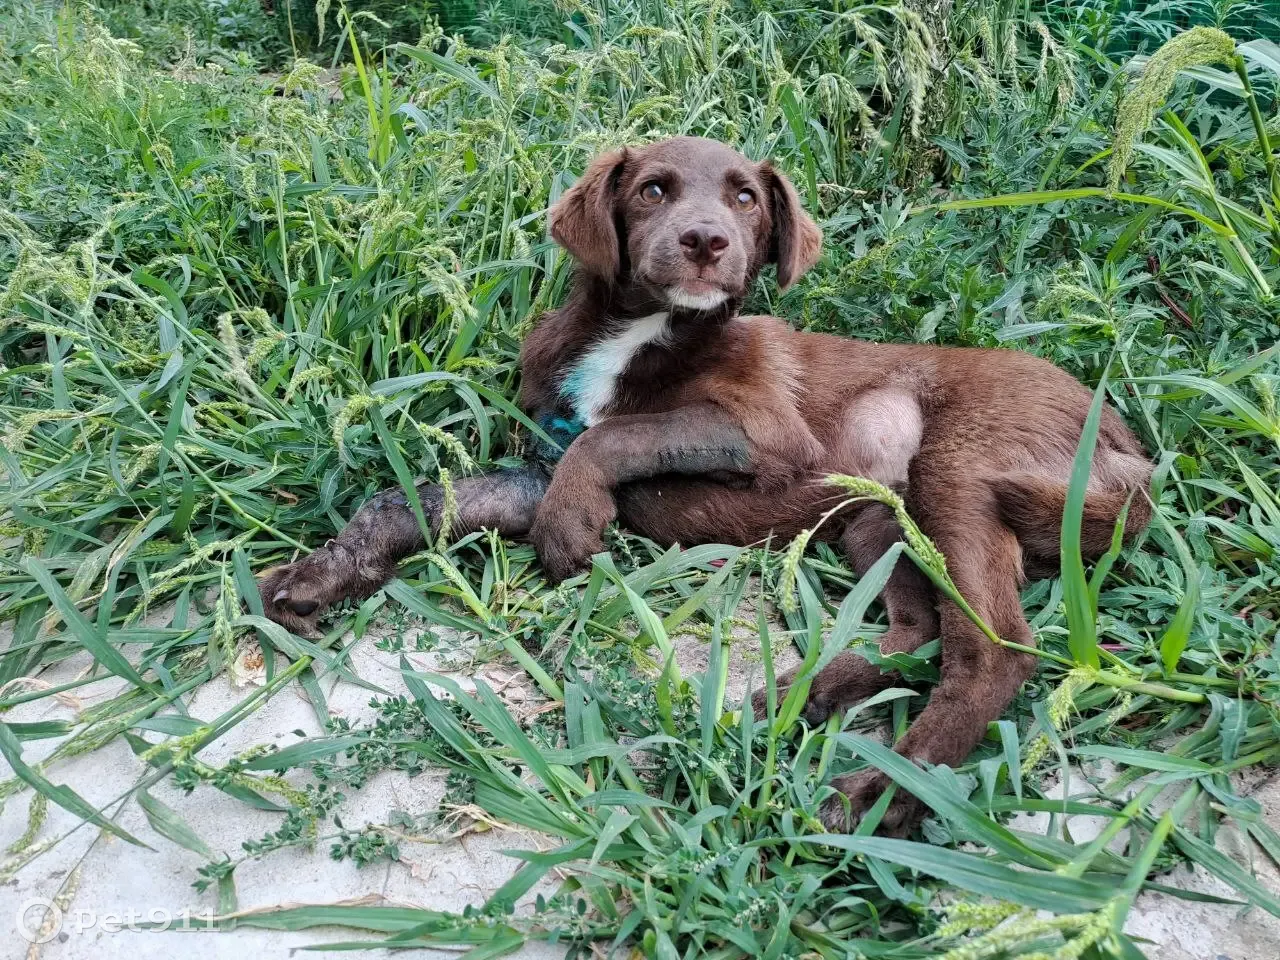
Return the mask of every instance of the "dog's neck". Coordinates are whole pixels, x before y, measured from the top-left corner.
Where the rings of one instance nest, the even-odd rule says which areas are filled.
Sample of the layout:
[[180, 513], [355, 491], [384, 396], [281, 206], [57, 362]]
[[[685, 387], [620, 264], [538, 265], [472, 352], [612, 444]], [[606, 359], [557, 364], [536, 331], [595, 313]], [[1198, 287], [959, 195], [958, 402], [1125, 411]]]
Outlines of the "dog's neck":
[[666, 292], [632, 281], [628, 276], [614, 282], [580, 270], [560, 311], [579, 333], [564, 360], [571, 363], [589, 347], [606, 339], [627, 335], [628, 328], [638, 324], [651, 326], [660, 318], [663, 324], [661, 332], [645, 340], [646, 344], [661, 348], [682, 366], [686, 366], [691, 354], [698, 354], [715, 343], [724, 327], [737, 314], [741, 304], [741, 298], [729, 296], [722, 301], [706, 308], [676, 304]]
[[591, 426], [609, 409], [631, 408], [634, 394], [668, 389], [697, 371], [708, 355], [716, 350], [725, 326], [736, 314], [741, 300], [731, 297], [705, 310], [673, 304], [665, 293], [627, 280], [611, 283], [599, 277], [580, 271], [559, 314], [563, 335], [553, 377], [559, 398], [582, 426]]

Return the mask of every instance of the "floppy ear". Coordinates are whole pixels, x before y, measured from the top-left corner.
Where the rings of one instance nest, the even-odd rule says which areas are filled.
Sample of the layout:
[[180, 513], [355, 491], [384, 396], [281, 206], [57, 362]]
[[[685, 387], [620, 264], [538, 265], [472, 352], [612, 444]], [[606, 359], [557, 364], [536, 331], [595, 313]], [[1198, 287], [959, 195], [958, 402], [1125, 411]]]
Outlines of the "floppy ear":
[[804, 273], [816, 263], [821, 254], [822, 232], [802, 207], [796, 190], [787, 178], [766, 163], [763, 172], [770, 185], [772, 221], [772, 235], [770, 241], [769, 262], [777, 263], [777, 278], [780, 289], [784, 292]]
[[624, 148], [605, 153], [595, 158], [583, 174], [549, 211], [550, 235], [585, 268], [608, 279], [615, 279], [621, 271], [620, 243], [615, 222], [614, 191], [628, 154]]

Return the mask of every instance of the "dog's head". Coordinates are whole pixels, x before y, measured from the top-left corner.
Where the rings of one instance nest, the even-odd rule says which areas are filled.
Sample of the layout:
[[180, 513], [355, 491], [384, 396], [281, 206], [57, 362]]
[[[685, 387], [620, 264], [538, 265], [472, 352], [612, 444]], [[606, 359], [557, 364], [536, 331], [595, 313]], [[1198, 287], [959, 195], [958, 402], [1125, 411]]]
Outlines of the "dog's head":
[[776, 263], [779, 286], [784, 290], [819, 259], [822, 233], [802, 208], [793, 185], [767, 163], [752, 162], [728, 146], [705, 138], [679, 137], [644, 147], [615, 150], [597, 157], [550, 211], [550, 234], [589, 271], [609, 281], [640, 284], [672, 306], [706, 310], [742, 296], [765, 263]]

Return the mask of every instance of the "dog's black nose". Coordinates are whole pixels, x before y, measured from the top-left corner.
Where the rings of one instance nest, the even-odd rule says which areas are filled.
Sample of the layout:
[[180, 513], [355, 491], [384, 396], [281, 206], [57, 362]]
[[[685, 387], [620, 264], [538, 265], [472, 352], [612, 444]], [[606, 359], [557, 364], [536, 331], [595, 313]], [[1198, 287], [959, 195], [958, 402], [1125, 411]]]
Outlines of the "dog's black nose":
[[716, 228], [708, 226], [696, 226], [688, 229], [681, 234], [679, 241], [685, 257], [697, 264], [704, 265], [717, 261], [729, 244], [728, 238]]

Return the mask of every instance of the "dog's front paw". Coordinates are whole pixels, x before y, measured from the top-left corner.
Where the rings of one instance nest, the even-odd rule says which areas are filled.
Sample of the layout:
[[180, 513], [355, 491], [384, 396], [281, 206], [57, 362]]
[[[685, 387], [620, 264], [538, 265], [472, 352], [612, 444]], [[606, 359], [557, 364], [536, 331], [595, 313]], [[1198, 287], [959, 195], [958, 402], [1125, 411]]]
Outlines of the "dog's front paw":
[[305, 558], [294, 563], [269, 569], [259, 581], [260, 596], [265, 615], [297, 635], [310, 638], [318, 636], [317, 618], [329, 604], [329, 585], [323, 567]]
[[539, 517], [531, 531], [530, 537], [544, 571], [553, 582], [559, 582], [587, 569], [591, 556], [604, 550], [601, 533], [575, 512], [549, 515], [545, 521]]
[[[820, 812], [821, 820], [828, 831], [834, 833], [849, 833], [856, 827], [892, 781], [878, 770], [865, 770], [858, 773], [839, 777], [831, 783], [839, 792], [823, 802]], [[889, 837], [906, 837], [922, 818], [927, 807], [915, 797], [899, 787], [876, 829], [878, 835]]]
[[601, 496], [586, 496], [570, 505], [548, 497], [539, 508], [535, 522], [530, 532], [530, 538], [545, 572], [553, 581], [558, 582], [586, 569], [593, 555], [604, 550], [602, 532], [613, 518], [615, 511], [612, 499], [607, 493]]

